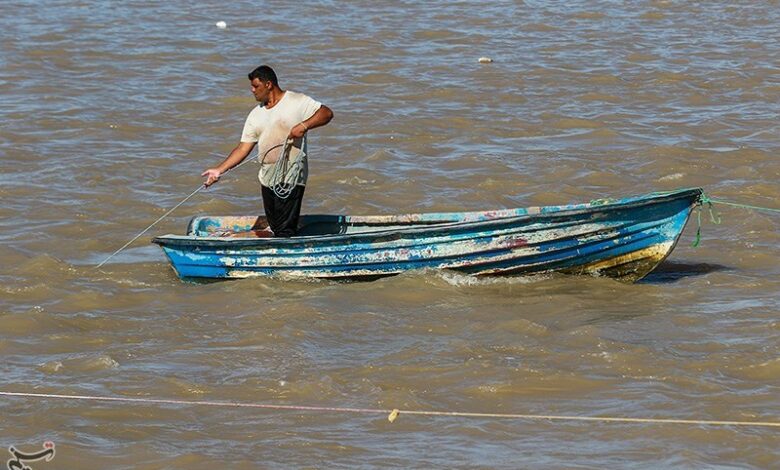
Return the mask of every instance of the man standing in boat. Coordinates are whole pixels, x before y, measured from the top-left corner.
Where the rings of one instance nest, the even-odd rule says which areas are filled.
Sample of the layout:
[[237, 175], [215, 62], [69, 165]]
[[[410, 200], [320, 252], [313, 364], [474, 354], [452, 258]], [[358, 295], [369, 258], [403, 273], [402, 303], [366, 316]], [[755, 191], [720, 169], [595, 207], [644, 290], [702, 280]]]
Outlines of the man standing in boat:
[[[221, 164], [202, 173], [207, 187], [217, 182], [222, 174], [241, 163], [257, 145], [259, 155], [263, 157], [261, 168], [258, 175], [261, 185], [263, 204], [269, 227], [275, 237], [288, 237], [296, 235], [308, 170], [306, 135], [309, 130], [326, 125], [334, 117], [331, 109], [306, 95], [280, 88], [276, 74], [268, 65], [262, 65], [248, 74], [253, 95], [259, 103], [249, 114], [245, 122], [240, 142]], [[275, 165], [281, 158], [290, 158], [289, 165]]]

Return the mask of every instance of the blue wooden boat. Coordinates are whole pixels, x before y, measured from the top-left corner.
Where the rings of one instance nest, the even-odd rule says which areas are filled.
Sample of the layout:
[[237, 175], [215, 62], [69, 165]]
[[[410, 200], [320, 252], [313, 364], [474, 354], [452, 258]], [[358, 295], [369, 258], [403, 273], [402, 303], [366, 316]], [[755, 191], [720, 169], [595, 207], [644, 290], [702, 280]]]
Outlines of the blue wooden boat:
[[319, 215], [302, 216], [299, 235], [291, 238], [262, 238], [253, 234], [267, 228], [264, 216], [195, 217], [191, 220], [186, 235], [167, 235], [154, 238], [153, 242], [160, 245], [181, 278], [238, 278], [273, 275], [288, 278], [377, 278], [415, 269], [445, 269], [478, 276], [511, 275], [551, 272], [608, 276], [629, 282], [641, 279], [665, 259], [675, 246], [695, 205], [701, 201], [702, 189], [693, 188], [620, 199], [603, 199], [581, 204], [473, 212], [370, 216]]

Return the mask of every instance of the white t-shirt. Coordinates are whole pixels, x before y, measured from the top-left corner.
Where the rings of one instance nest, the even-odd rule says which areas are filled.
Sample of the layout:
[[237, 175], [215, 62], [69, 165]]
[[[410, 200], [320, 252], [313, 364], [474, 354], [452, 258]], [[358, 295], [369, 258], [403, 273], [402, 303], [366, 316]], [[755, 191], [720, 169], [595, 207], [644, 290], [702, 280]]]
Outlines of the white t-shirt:
[[[309, 118], [321, 107], [321, 103], [306, 95], [288, 90], [274, 106], [269, 109], [264, 106], [259, 105], [250, 112], [246, 120], [241, 137], [241, 142], [257, 142], [258, 154], [261, 158], [268, 149], [278, 144], [282, 144], [289, 134], [292, 127]], [[306, 156], [308, 150], [303, 139], [295, 139], [290, 155], [292, 161], [300, 154], [302, 170], [295, 184], [305, 185], [308, 175], [308, 160]], [[282, 147], [269, 151], [258, 174], [261, 184], [270, 188], [270, 179], [273, 165], [279, 158]]]

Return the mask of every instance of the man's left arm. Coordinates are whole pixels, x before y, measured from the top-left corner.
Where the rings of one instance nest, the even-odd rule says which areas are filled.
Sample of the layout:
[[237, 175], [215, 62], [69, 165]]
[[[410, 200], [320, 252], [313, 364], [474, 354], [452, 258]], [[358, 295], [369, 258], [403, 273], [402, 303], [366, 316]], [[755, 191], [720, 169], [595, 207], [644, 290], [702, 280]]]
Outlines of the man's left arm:
[[334, 115], [331, 109], [324, 105], [321, 105], [319, 109], [309, 118], [296, 125], [291, 129], [289, 137], [294, 138], [301, 138], [309, 130], [326, 125], [331, 121]]

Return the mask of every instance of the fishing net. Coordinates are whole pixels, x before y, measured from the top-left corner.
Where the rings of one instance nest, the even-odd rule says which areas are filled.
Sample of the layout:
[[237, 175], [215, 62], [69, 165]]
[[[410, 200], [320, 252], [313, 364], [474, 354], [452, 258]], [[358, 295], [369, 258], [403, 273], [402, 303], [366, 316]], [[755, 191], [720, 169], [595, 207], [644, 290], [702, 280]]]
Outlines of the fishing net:
[[[282, 150], [278, 159], [273, 165], [269, 182], [269, 188], [273, 191], [275, 195], [281, 199], [286, 199], [289, 197], [296, 185], [300, 184], [301, 176], [304, 169], [306, 153], [303, 149], [307, 148], [306, 141], [306, 134], [302, 138], [300, 149], [296, 149], [293, 145], [294, 139], [287, 139], [282, 146]], [[292, 156], [293, 151], [298, 151]]]

